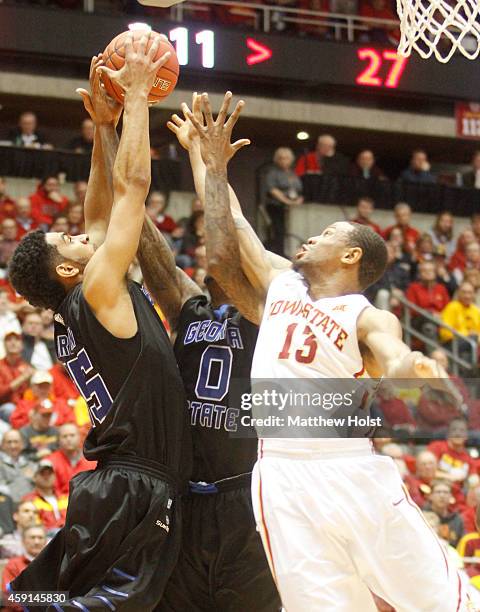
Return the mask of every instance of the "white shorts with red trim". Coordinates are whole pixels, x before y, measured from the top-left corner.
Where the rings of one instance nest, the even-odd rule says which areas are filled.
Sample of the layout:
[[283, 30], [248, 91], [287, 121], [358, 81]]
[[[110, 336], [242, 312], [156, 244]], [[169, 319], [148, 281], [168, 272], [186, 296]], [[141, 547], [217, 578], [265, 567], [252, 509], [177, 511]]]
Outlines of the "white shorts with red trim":
[[420, 510], [410, 499], [392, 459], [372, 454], [368, 446], [349, 452], [335, 450], [334, 443], [306, 451], [299, 440], [260, 440], [259, 457], [253, 473], [252, 490], [254, 511], [265, 549], [286, 612], [376, 612], [371, 592], [375, 593], [393, 606], [397, 612], [472, 612], [471, 607], [455, 567], [450, 564], [437, 537], [425, 520]]

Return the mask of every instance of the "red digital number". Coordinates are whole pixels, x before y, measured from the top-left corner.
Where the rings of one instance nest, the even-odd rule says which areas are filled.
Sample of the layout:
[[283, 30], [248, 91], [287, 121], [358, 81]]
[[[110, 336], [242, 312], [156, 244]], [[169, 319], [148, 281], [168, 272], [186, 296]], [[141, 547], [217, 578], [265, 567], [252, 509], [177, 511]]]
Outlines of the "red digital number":
[[[306, 326], [303, 332], [303, 334], [307, 336], [302, 347], [295, 351], [295, 358], [297, 362], [307, 364], [312, 363], [315, 357], [318, 346], [315, 336], [309, 326]], [[283, 347], [278, 357], [280, 359], [288, 359], [290, 356], [290, 350], [294, 332], [298, 324], [296, 323], [291, 323], [287, 328], [287, 332]]]
[[[398, 87], [399, 82], [408, 60], [404, 57], [399, 56], [395, 51], [390, 51], [386, 50], [381, 52], [371, 48], [363, 48], [357, 50], [357, 54], [360, 60], [368, 60], [368, 64], [364, 70], [356, 77], [356, 84], [374, 87], [381, 87], [394, 88]], [[393, 62], [384, 81], [378, 74], [384, 61]]]

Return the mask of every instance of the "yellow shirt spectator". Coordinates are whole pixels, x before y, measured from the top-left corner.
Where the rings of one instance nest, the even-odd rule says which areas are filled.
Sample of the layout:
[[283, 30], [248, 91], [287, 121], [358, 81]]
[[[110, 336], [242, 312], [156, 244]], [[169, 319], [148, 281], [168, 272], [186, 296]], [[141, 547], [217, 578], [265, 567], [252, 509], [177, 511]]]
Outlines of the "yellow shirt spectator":
[[[480, 335], [480, 309], [473, 303], [475, 295], [473, 286], [469, 283], [465, 282], [459, 288], [457, 294], [457, 299], [449, 303], [442, 312], [441, 317], [444, 322], [465, 336]], [[447, 342], [453, 339], [453, 335], [448, 329], [440, 328], [440, 338], [442, 342]]]

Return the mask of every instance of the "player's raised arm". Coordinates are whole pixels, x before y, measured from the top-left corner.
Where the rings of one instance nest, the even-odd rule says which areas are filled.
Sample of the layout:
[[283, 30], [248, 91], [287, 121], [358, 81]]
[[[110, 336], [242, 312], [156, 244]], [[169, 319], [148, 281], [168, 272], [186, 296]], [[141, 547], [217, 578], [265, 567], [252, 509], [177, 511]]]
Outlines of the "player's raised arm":
[[154, 61], [158, 48], [157, 39], [146, 53], [147, 37], [142, 37], [135, 52], [133, 45], [133, 36], [128, 36], [126, 43], [126, 58], [124, 66], [117, 72], [102, 66], [97, 70], [104, 71], [125, 91], [123, 130], [113, 172], [114, 202], [105, 241], [90, 260], [84, 272], [83, 285], [84, 295], [99, 319], [110, 331], [124, 335], [135, 333], [136, 324], [132, 306], [119, 315], [118, 308], [121, 297], [126, 295], [126, 274], [137, 250], [144, 217], [144, 202], [147, 195], [151, 179], [148, 102], [148, 95], [159, 67], [167, 61], [169, 53]]
[[106, 96], [101, 87], [97, 70], [102, 64], [102, 54], [92, 57], [89, 77], [90, 93], [84, 89], [76, 90], [82, 97], [85, 108], [95, 125], [95, 131], [90, 173], [84, 207], [86, 232], [97, 248], [104, 242], [113, 202], [113, 188], [112, 171], [118, 148], [118, 137], [116, 129], [122, 110], [122, 106]]
[[169, 244], [150, 218], [145, 215], [137, 256], [139, 261], [144, 279], [148, 289], [166, 317], [171, 329], [175, 331], [182, 306], [190, 297], [202, 294], [201, 288], [182, 270], [176, 267], [174, 256]]
[[402, 331], [400, 323], [396, 316], [389, 312], [372, 307], [368, 307], [360, 315], [357, 324], [358, 342], [365, 345], [372, 354], [377, 366], [386, 378], [407, 381], [421, 379], [432, 387], [451, 394], [460, 405], [464, 401], [456, 388], [451, 382], [447, 373], [435, 360], [427, 358], [420, 352], [411, 350], [402, 340]]
[[[238, 249], [235, 256], [237, 268], [240, 254], [241, 268], [262, 307], [270, 282], [279, 271], [273, 267], [267, 252], [257, 237], [253, 239], [237, 232], [238, 225], [243, 229], [250, 226], [240, 213], [230, 206], [230, 192], [228, 184], [227, 169], [228, 162], [238, 149], [250, 143], [247, 139], [241, 139], [232, 144], [230, 140], [232, 130], [244, 104], [243, 100], [239, 103], [230, 118], [226, 120], [231, 93], [228, 91], [216, 122], [213, 122], [207, 94], [203, 94], [202, 101], [205, 106], [206, 125], [198, 112], [192, 113], [185, 105], [181, 105], [185, 115], [197, 131], [200, 142], [200, 153], [206, 168], [205, 181], [205, 195], [206, 209], [210, 206], [210, 217], [212, 230], [219, 236], [209, 258], [220, 283], [231, 296], [238, 308], [242, 311], [242, 305], [232, 294], [236, 287], [229, 276], [229, 263], [232, 264], [232, 246]], [[258, 313], [248, 313], [248, 318], [258, 321]], [[220, 224], [219, 207], [222, 215]]]

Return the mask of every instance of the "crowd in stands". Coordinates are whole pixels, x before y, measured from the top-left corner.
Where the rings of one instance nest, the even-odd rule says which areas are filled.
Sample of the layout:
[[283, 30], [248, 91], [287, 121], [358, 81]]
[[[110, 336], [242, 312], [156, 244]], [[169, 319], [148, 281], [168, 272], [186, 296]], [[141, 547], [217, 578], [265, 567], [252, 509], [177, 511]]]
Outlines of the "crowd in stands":
[[[270, 11], [270, 27], [271, 31], [292, 33], [302, 36], [311, 36], [328, 39], [333, 37], [332, 23], [342, 23], [342, 15], [355, 15], [367, 19], [378, 19], [398, 21], [395, 3], [391, 0], [255, 0], [252, 4], [273, 6], [274, 10]], [[245, 6], [245, 1], [237, 0], [230, 5], [216, 5], [205, 2], [188, 5], [183, 8], [185, 19], [229, 27], [260, 29], [263, 22], [260, 9]], [[361, 42], [374, 42], [397, 45], [399, 40], [399, 30], [396, 24], [371, 23], [358, 32], [357, 39]], [[168, 19], [169, 10], [142, 6], [135, 0], [119, 0], [115, 3], [109, 2], [107, 6], [101, 1], [97, 0], [95, 10], [124, 12], [147, 17], [162, 17]], [[84, 4], [83, 0], [23, 0], [29, 4], [81, 10]], [[322, 13], [321, 18], [311, 14], [291, 13], [291, 9], [306, 11], [314, 11]], [[290, 21], [289, 17], [293, 17], [295, 21]]]

